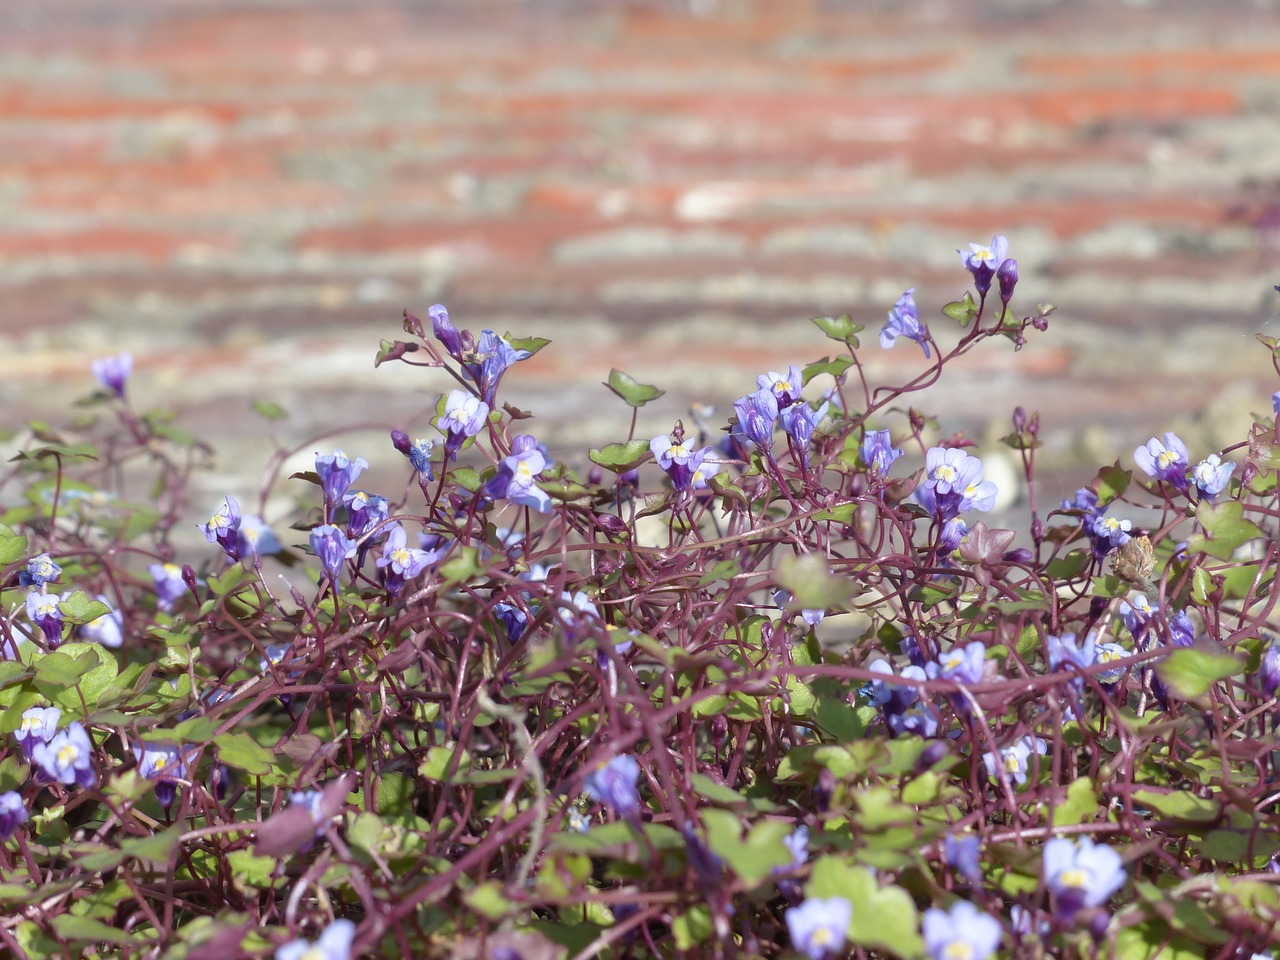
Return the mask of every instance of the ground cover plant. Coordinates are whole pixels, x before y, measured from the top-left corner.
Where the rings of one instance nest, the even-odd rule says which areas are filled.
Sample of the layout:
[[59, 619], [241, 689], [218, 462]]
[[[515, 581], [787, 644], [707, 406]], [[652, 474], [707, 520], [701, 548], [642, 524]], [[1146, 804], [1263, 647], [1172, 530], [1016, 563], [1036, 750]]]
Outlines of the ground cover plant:
[[[606, 377], [621, 416], [617, 442], [555, 462], [537, 442], [538, 420], [502, 400], [502, 378], [547, 341], [459, 329], [441, 305], [403, 319], [404, 339], [384, 340], [376, 359], [445, 371], [457, 384], [436, 403], [434, 442], [393, 430], [379, 450], [317, 450], [313, 470], [280, 477], [281, 450], [254, 505], [228, 497], [201, 526], [208, 549], [179, 557], [174, 533], [192, 523], [189, 483], [209, 453], [165, 415], [131, 405], [127, 356], [94, 363], [100, 386], [69, 425], [30, 424], [3, 480], [0, 637], [0, 944], [13, 957], [323, 958], [880, 957], [980, 960], [989, 956], [1250, 957], [1271, 949], [1280, 908], [1276, 716], [1280, 653], [1270, 632], [1280, 537], [1276, 493], [1280, 430], [1265, 412], [1234, 448], [1191, 453], [1173, 432], [1145, 441], [1065, 499], [1037, 488], [1038, 416], [1017, 409], [1004, 442], [1024, 465], [1016, 531], [983, 520], [998, 496], [970, 442], [919, 408], [950, 362], [974, 349], [1020, 350], [1048, 327], [1051, 307], [1016, 309], [1017, 265], [1001, 236], [960, 254], [974, 290], [943, 307], [936, 340], [906, 290], [869, 347], [851, 317], [817, 317], [834, 355], [762, 375], [724, 418], [697, 411], [659, 436], [637, 436], [638, 411], [662, 392], [615, 369]], [[868, 382], [865, 350], [915, 350], [920, 372], [903, 385]], [[360, 478], [374, 457], [404, 470], [398, 489], [364, 491]], [[292, 490], [297, 511], [263, 518], [269, 491]]]

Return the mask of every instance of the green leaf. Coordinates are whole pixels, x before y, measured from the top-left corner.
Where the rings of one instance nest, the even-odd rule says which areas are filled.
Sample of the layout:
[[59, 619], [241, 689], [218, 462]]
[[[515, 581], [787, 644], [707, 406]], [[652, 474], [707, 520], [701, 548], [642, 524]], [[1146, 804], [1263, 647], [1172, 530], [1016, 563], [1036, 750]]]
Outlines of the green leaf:
[[1220, 818], [1222, 811], [1222, 805], [1218, 800], [1201, 798], [1187, 791], [1161, 791], [1143, 788], [1132, 792], [1133, 804], [1149, 808], [1164, 818], [1201, 823], [1214, 822]]
[[513, 336], [509, 331], [501, 337], [515, 349], [527, 351], [531, 357], [553, 341], [551, 339], [533, 336], [520, 338]]
[[252, 410], [265, 419], [270, 421], [287, 419], [287, 413], [282, 406], [273, 402], [260, 400], [256, 400], [252, 402]]
[[231, 874], [237, 883], [241, 883], [255, 889], [268, 889], [272, 884], [272, 877], [278, 862], [275, 857], [255, 855], [250, 849], [229, 851], [227, 858]]
[[213, 742], [217, 747], [220, 761], [253, 776], [260, 776], [270, 771], [275, 761], [274, 755], [247, 733], [229, 732], [217, 736]]
[[1132, 480], [1132, 471], [1121, 469], [1118, 465], [1102, 468], [1097, 475], [1098, 509], [1104, 507], [1125, 493]]
[[233, 563], [220, 573], [207, 577], [207, 583], [211, 592], [216, 597], [225, 597], [242, 585], [255, 579], [256, 575], [253, 570], [240, 563]]
[[82, 695], [86, 705], [91, 709], [95, 708], [103, 694], [114, 686], [118, 673], [118, 661], [109, 650], [96, 643], [76, 642], [62, 645], [57, 653], [76, 659], [77, 669], [86, 661], [89, 668], [82, 673], [74, 689], [69, 688], [53, 699], [57, 705], [66, 709], [81, 709], [80, 699]]
[[612, 443], [600, 448], [594, 448], [589, 451], [589, 459], [598, 465], [615, 472], [620, 473], [633, 469], [646, 459], [650, 453], [649, 441], [633, 440], [626, 443]]
[[73, 656], [60, 650], [46, 654], [33, 656], [32, 662], [35, 672], [34, 683], [40, 688], [49, 690], [53, 694], [73, 687], [79, 679], [99, 664], [96, 654], [81, 650], [78, 656]]
[[678, 950], [687, 951], [707, 940], [713, 934], [713, 922], [709, 907], [698, 904], [672, 919], [672, 929]]
[[638, 408], [662, 396], [666, 392], [652, 385], [641, 384], [627, 374], [613, 367], [604, 385], [626, 402], [631, 407]]
[[825, 334], [832, 339], [846, 344], [855, 349], [860, 346], [856, 334], [864, 329], [862, 325], [854, 323], [847, 314], [838, 317], [818, 317], [812, 318], [812, 322]]
[[474, 546], [464, 546], [453, 549], [451, 558], [440, 566], [439, 572], [446, 585], [450, 585], [471, 580], [483, 572], [485, 568], [481, 561], [480, 550]]
[[1168, 657], [1156, 665], [1156, 672], [1172, 694], [1181, 699], [1188, 700], [1203, 696], [1217, 681], [1243, 672], [1245, 661], [1239, 656], [1196, 648], [1180, 648], [1171, 652]]
[[833, 359], [824, 357], [822, 360], [814, 362], [806, 366], [802, 372], [803, 384], [808, 384], [816, 377], [822, 374], [829, 374], [837, 378], [843, 376], [848, 369], [855, 364], [851, 358], [838, 356]]
[[924, 953], [924, 944], [919, 932], [919, 922], [914, 902], [906, 891], [896, 886], [881, 888], [874, 874], [866, 868], [854, 866], [835, 856], [819, 857], [814, 863], [805, 891], [808, 898], [843, 898], [852, 905], [852, 913], [847, 936], [851, 943], [874, 949], [882, 949], [896, 956], [914, 958]]
[[713, 803], [734, 807], [743, 805], [747, 802], [744, 796], [731, 788], [715, 781], [705, 774], [693, 773], [691, 777], [691, 783], [695, 792]]
[[382, 815], [403, 813], [411, 810], [415, 787], [415, 782], [411, 777], [397, 773], [382, 773], [376, 784], [376, 811]]
[[26, 555], [28, 544], [27, 537], [18, 535], [8, 526], [0, 525], [0, 566], [5, 566], [15, 562]]
[[816, 553], [799, 555], [787, 555], [780, 560], [774, 575], [775, 580], [792, 595], [788, 608], [805, 610], [814, 609], [825, 610], [843, 605], [852, 595], [852, 582], [831, 574], [825, 557]]
[[841, 524], [850, 524], [859, 506], [859, 501], [846, 501], [818, 511], [811, 515], [810, 519], [816, 522], [833, 522]]
[[1086, 776], [1081, 776], [1068, 785], [1066, 799], [1054, 808], [1052, 822], [1054, 826], [1075, 825], [1092, 820], [1098, 812], [1098, 803], [1097, 794], [1092, 780]]
[[704, 572], [697, 583], [697, 587], [704, 587], [719, 580], [729, 581], [741, 571], [737, 560], [725, 559], [716, 562]]
[[505, 895], [503, 886], [500, 882], [492, 880], [482, 883], [466, 893], [463, 898], [468, 907], [492, 921], [500, 920], [515, 909], [514, 905]]
[[1238, 500], [1227, 500], [1219, 504], [1203, 501], [1197, 506], [1196, 517], [1204, 531], [1204, 535], [1194, 534], [1186, 540], [1189, 553], [1205, 553], [1222, 560], [1230, 559], [1235, 550], [1249, 540], [1264, 537], [1263, 532], [1257, 525], [1243, 517], [1244, 505]]
[[63, 939], [81, 942], [105, 942], [120, 945], [137, 945], [139, 938], [149, 938], [155, 936], [157, 932], [139, 928], [129, 932], [91, 918], [68, 913], [63, 913], [55, 916], [52, 921], [54, 932]]
[[107, 605], [90, 597], [82, 591], [76, 591], [58, 604], [66, 622], [75, 625], [87, 624], [104, 616], [111, 612]]
[[[432, 746], [428, 749], [426, 757], [419, 766], [418, 773], [426, 779], [438, 782], [444, 782], [448, 776], [454, 753], [457, 748], [456, 744]], [[464, 749], [459, 759], [457, 770], [464, 771], [470, 769], [470, 754]]]
[[977, 315], [978, 309], [977, 303], [971, 292], [967, 291], [962, 299], [950, 302], [943, 306], [942, 313], [949, 318], [958, 322], [963, 326], [967, 326]]

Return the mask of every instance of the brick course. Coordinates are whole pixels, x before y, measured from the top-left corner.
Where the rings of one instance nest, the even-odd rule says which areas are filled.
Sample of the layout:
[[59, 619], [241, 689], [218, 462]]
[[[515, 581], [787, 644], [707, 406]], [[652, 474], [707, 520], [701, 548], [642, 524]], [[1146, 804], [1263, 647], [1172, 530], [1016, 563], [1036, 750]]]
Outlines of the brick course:
[[[1186, 428], [1208, 449], [1237, 439], [1250, 410], [1266, 411], [1274, 374], [1251, 333], [1276, 327], [1280, 204], [1280, 21], [1260, 10], [1176, 2], [1154, 8], [1010, 1], [947, 5], [829, 2], [554, 2], [331, 0], [312, 2], [13, 0], [0, 8], [0, 396], [13, 417], [45, 409], [47, 384], [87, 388], [89, 355], [126, 347], [139, 356], [139, 399], [173, 405], [235, 454], [246, 393], [290, 399], [302, 430], [337, 419], [418, 418], [440, 379], [370, 369], [379, 338], [396, 336], [400, 311], [444, 300], [463, 324], [556, 336], [555, 346], [509, 378], [512, 402], [539, 412], [538, 428], [559, 446], [609, 441], [612, 420], [578, 410], [611, 402], [598, 384], [614, 365], [657, 379], [670, 395], [642, 415], [642, 430], [662, 430], [695, 398], [726, 406], [762, 369], [831, 352], [807, 316], [847, 310], [868, 326], [867, 366], [879, 375], [908, 378], [921, 368], [917, 352], [874, 346], [874, 332], [900, 289], [914, 283], [926, 318], [966, 285], [954, 249], [1005, 231], [1023, 268], [1019, 299], [1062, 304], [1053, 326], [1014, 362], [998, 348], [965, 361], [934, 404], [970, 433], [1015, 402], [1046, 410], [1049, 427], [1123, 455], [1153, 433]], [[1080, 445], [1070, 438], [1053, 451], [1069, 484]]]

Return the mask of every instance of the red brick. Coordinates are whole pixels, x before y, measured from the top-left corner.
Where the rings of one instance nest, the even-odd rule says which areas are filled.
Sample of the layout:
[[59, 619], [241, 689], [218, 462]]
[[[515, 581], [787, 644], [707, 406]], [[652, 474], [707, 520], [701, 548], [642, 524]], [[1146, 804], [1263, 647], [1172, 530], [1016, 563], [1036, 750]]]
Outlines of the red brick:
[[1274, 49], [1259, 50], [1205, 49], [1198, 50], [1178, 49], [1159, 51], [1127, 51], [1121, 55], [1074, 54], [1030, 55], [1019, 58], [1021, 68], [1030, 74], [1095, 84], [1112, 81], [1117, 77], [1145, 81], [1160, 77], [1172, 78], [1183, 84], [1191, 77], [1204, 77], [1220, 84], [1224, 77], [1240, 75], [1273, 76], [1280, 75], [1280, 52]]
[[116, 257], [137, 258], [153, 263], [164, 263], [185, 247], [197, 245], [231, 249], [236, 245], [234, 239], [226, 235], [204, 234], [192, 231], [173, 232], [109, 227], [103, 227], [72, 233], [0, 233], [0, 258], [11, 259], [52, 256], [85, 257]]

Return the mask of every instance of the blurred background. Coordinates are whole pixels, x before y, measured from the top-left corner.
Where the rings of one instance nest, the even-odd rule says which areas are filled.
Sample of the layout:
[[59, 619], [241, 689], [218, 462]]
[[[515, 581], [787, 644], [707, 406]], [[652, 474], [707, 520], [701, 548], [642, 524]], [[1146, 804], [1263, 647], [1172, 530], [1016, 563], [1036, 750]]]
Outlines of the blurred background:
[[563, 455], [626, 436], [628, 409], [599, 384], [614, 366], [669, 392], [641, 412], [640, 436], [665, 432], [693, 401], [716, 404], [720, 423], [759, 373], [833, 352], [809, 317], [847, 312], [868, 327], [863, 353], [879, 383], [904, 382], [925, 368], [913, 343], [882, 352], [875, 335], [896, 297], [913, 285], [923, 318], [944, 344], [957, 336], [937, 310], [969, 286], [956, 249], [1005, 233], [1022, 272], [1014, 307], [1058, 304], [1049, 329], [1016, 355], [1004, 341], [976, 352], [918, 404], [979, 439], [1004, 434], [1015, 403], [1041, 412], [1050, 501], [1157, 433], [1180, 430], [1196, 459], [1240, 439], [1280, 383], [1254, 334], [1280, 328], [1280, 19], [1272, 2], [977, 0], [971, 3], [824, 0], [7, 0], [0, 4], [0, 394], [9, 427], [34, 414], [58, 421], [92, 385], [90, 358], [129, 349], [137, 364], [130, 390], [138, 405], [164, 404], [218, 449], [217, 472], [204, 479], [209, 501], [251, 490], [268, 448], [250, 401], [277, 401], [291, 414], [279, 433], [294, 442], [345, 425], [377, 426], [341, 445], [401, 473], [386, 428], [422, 435], [445, 377], [392, 364], [372, 369], [380, 339], [399, 336], [401, 312], [446, 303], [458, 327], [551, 337], [553, 345], [507, 374], [504, 399], [537, 415], [528, 427]]

